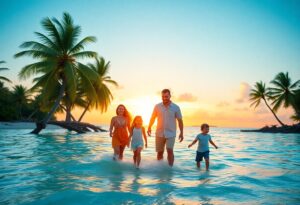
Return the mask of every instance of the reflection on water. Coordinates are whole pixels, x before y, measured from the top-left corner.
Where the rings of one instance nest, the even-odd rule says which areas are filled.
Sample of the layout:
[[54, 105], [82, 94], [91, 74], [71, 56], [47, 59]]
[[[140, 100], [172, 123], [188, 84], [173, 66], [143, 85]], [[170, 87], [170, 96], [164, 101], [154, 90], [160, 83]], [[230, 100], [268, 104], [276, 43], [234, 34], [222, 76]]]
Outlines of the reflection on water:
[[300, 136], [291, 134], [276, 134], [242, 133], [235, 129], [211, 128], [211, 134], [220, 149], [211, 149], [211, 169], [208, 173], [203, 169], [197, 169], [194, 160], [196, 147], [188, 150], [187, 145], [193, 140], [199, 129], [190, 127], [185, 129], [185, 142], [176, 144], [175, 151], [175, 164], [172, 169], [168, 166], [166, 161], [155, 161], [154, 138], [149, 138], [149, 148], [142, 152], [141, 170], [135, 169], [132, 164], [132, 152], [127, 148], [124, 162], [116, 162], [112, 160], [111, 138], [105, 133], [91, 133], [82, 135], [67, 133], [63, 130], [47, 131], [38, 136], [27, 134], [30, 130], [0, 130], [0, 204], [200, 204], [255, 204], [279, 202], [290, 204], [300, 203], [300, 155]]

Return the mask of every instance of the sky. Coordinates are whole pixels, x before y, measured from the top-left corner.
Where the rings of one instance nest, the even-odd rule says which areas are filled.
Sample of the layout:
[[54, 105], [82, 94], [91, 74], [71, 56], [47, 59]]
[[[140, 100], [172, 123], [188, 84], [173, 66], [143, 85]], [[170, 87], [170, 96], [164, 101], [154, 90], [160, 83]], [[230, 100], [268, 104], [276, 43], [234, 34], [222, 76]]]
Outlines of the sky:
[[[288, 72], [293, 81], [299, 80], [300, 74], [300, 2], [292, 0], [279, 1], [275, 0], [214, 0], [210, 1], [198, 0], [159, 0], [140, 1], [126, 0], [92, 0], [88, 1], [78, 0], [0, 0], [0, 42], [1, 46], [0, 59], [6, 61], [5, 66], [11, 69], [0, 74], [9, 78], [16, 84], [22, 84], [29, 88], [32, 84], [31, 79], [20, 81], [18, 77], [18, 73], [24, 65], [35, 61], [27, 57], [15, 59], [13, 55], [21, 50], [18, 46], [25, 41], [37, 40], [34, 31], [43, 32], [40, 22], [44, 17], [55, 17], [61, 20], [63, 11], [70, 13], [76, 24], [81, 26], [82, 30], [81, 38], [92, 35], [97, 37], [97, 42], [86, 47], [86, 50], [92, 50], [97, 52], [111, 63], [109, 75], [120, 84], [118, 88], [111, 87], [114, 96], [114, 100], [106, 113], [94, 110], [85, 116], [84, 121], [102, 124], [107, 124], [115, 114], [115, 110], [118, 104], [124, 104], [133, 115], [142, 115], [147, 125], [154, 105], [161, 102], [160, 91], [165, 88], [171, 89], [172, 95], [172, 101], [180, 106], [183, 114], [185, 125], [197, 126], [205, 122], [219, 127], [260, 127], [266, 125], [278, 124], [263, 103], [255, 109], [249, 106], [249, 92], [254, 83], [261, 80], [268, 85], [278, 72]], [[292, 113], [290, 109], [282, 109], [278, 113], [281, 120], [287, 123], [293, 123], [289, 118]], [[80, 115], [81, 110], [76, 109], [73, 113], [76, 118]], [[57, 117], [62, 120], [63, 115]]]

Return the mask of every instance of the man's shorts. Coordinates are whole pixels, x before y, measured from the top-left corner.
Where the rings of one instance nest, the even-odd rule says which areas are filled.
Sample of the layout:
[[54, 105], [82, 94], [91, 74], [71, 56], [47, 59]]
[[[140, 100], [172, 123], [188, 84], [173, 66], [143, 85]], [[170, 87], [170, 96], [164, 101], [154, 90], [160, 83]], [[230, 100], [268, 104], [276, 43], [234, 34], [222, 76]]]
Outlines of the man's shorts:
[[196, 154], [196, 158], [195, 161], [198, 162], [199, 162], [203, 160], [203, 156], [206, 160], [209, 159], [209, 151], [203, 152], [198, 152], [197, 150]]
[[173, 149], [174, 147], [176, 137], [169, 138], [161, 137], [157, 137], [156, 135], [156, 141], [155, 139], [156, 147], [156, 152], [163, 152], [166, 145], [167, 150], [169, 147], [169, 149]]

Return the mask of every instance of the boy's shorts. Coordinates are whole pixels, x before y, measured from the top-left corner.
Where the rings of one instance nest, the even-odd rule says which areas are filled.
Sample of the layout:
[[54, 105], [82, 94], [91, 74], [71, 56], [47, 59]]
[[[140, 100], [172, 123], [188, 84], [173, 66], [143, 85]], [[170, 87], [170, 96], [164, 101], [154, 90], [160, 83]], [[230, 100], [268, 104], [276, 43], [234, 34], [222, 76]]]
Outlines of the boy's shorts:
[[203, 157], [207, 160], [208, 158], [209, 160], [209, 151], [203, 152], [198, 152], [197, 150], [196, 154], [196, 158], [195, 161], [198, 162], [202, 161]]
[[155, 139], [156, 147], [156, 152], [163, 152], [164, 150], [165, 145], [167, 149], [170, 148], [168, 149], [173, 149], [174, 147], [175, 142], [176, 138], [176, 137], [169, 138], [161, 137], [157, 137], [156, 135], [156, 141]]

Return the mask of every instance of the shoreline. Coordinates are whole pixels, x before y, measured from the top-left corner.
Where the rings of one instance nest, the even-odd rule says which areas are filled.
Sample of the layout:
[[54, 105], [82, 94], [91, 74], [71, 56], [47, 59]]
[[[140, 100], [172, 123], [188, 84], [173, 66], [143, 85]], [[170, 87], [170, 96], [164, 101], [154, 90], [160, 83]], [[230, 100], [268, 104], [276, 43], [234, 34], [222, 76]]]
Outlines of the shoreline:
[[[34, 122], [21, 122], [16, 121], [14, 122], [0, 122], [0, 129], [35, 129], [36, 127], [36, 123]], [[54, 125], [47, 125], [47, 128], [45, 129], [62, 129], [61, 127]]]

